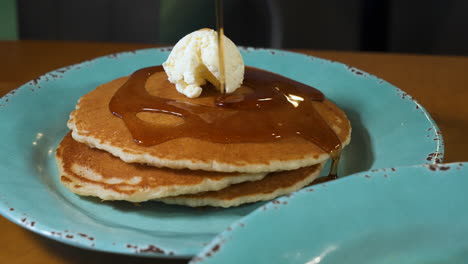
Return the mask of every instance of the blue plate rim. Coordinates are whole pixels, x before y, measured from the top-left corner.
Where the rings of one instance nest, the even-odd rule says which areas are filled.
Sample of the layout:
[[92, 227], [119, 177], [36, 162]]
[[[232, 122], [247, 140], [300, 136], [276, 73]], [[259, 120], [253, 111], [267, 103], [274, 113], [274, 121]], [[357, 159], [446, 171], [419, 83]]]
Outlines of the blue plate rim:
[[[132, 256], [166, 258], [174, 259], [183, 258], [190, 258], [194, 256], [193, 254], [182, 254], [178, 253], [173, 255], [169, 253], [134, 251], [136, 250], [123, 251], [115, 246], [115, 250], [111, 247], [102, 248], [96, 247], [86, 238], [75, 233], [63, 234], [63, 236], [56, 236], [51, 234], [62, 232], [56, 230], [44, 228], [38, 229], [42, 224], [35, 222], [31, 225], [33, 221], [21, 221], [27, 217], [14, 216], [17, 212], [13, 213], [6, 200], [0, 194], [0, 215], [21, 227], [47, 238], [69, 245], [84, 249], [102, 252], [106, 252]], [[254, 52], [267, 52], [278, 55], [285, 55], [304, 56], [327, 63], [337, 64], [347, 68], [350, 71], [355, 71], [360, 73], [363, 77], [370, 78], [379, 83], [386, 83], [391, 88], [405, 95], [403, 99], [409, 99], [422, 111], [431, 125], [433, 130], [437, 131], [438, 139], [436, 142], [436, 149], [442, 162], [444, 156], [444, 140], [439, 128], [436, 123], [426, 109], [417, 101], [405, 92], [396, 86], [376, 76], [341, 62], [335, 61], [297, 52], [274, 49], [247, 47], [239, 47], [240, 51], [245, 53]], [[77, 69], [88, 66], [98, 60], [105, 59], [115, 59], [124, 56], [131, 56], [135, 54], [154, 51], [163, 52], [168, 52], [172, 50], [172, 46], [163, 47], [140, 49], [115, 53], [101, 56], [66, 66], [47, 72], [9, 92], [0, 98], [0, 109], [8, 106], [9, 101], [14, 100], [15, 94], [19, 91], [26, 91], [39, 82], [43, 81], [47, 81], [49, 76], [59, 75], [61, 77], [66, 75], [67, 71]], [[435, 160], [431, 160], [424, 163], [435, 164], [439, 163]], [[75, 239], [67, 239], [65, 235], [71, 235]], [[252, 212], [247, 217], [259, 209]], [[148, 244], [148, 249], [152, 246]], [[359, 172], [358, 174], [365, 172]]]

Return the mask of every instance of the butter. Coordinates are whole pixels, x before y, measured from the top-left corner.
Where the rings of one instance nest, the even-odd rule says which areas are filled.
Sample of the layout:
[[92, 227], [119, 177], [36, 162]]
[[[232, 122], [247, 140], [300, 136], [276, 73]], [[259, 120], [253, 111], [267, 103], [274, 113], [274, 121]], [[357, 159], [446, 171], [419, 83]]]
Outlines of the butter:
[[[202, 86], [208, 82], [212, 83], [220, 91], [219, 83], [220, 75], [217, 39], [217, 32], [211, 29], [201, 29], [185, 36], [176, 43], [167, 59], [162, 65], [171, 83], [175, 84], [177, 91], [190, 98], [197, 98], [202, 92]], [[235, 44], [228, 38], [224, 36], [225, 85], [226, 93], [231, 93], [241, 86], [244, 76], [244, 63], [241, 55]]]

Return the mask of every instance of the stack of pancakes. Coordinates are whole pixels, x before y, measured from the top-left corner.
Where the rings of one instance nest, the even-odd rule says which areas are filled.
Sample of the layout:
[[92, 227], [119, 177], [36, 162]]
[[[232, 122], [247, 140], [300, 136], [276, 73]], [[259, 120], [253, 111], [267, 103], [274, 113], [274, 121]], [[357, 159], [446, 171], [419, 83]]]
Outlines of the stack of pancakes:
[[[270, 142], [224, 144], [211, 142], [189, 137], [173, 139], [153, 146], [142, 146], [135, 143], [123, 120], [113, 115], [109, 109], [109, 102], [116, 91], [127, 81], [129, 77], [122, 77], [100, 86], [80, 99], [68, 122], [68, 126], [72, 131], [65, 136], [55, 153], [62, 183], [75, 194], [98, 197], [103, 200], [123, 200], [134, 202], [157, 200], [166, 203], [193, 206], [213, 206], [228, 207], [253, 202], [271, 199], [297, 190], [313, 182], [318, 176], [329, 155], [316, 145], [300, 137], [292, 137]], [[190, 99], [177, 92], [173, 84], [169, 83], [165, 72], [158, 72], [147, 79], [145, 87], [150, 95], [197, 104], [212, 105], [217, 92], [206, 88], [199, 98]], [[326, 99], [322, 102], [314, 102], [317, 110], [335, 132], [345, 147], [350, 141], [351, 127], [346, 115], [335, 105]], [[165, 114], [142, 112], [137, 114], [139, 119], [157, 126], [176, 126], [184, 121], [181, 118]]]

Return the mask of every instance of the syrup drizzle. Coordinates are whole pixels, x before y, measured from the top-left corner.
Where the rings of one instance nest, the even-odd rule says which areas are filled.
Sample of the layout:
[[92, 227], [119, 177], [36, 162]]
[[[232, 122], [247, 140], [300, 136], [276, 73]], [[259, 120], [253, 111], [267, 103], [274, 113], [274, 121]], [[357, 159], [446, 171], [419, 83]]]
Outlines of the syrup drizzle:
[[[153, 96], [149, 94], [145, 87], [145, 83], [151, 75], [156, 73], [167, 79], [166, 75], [161, 66], [155, 66], [137, 70], [114, 95], [109, 104], [109, 108], [112, 113], [123, 120], [137, 144], [144, 146], [150, 146], [162, 143], [169, 140], [185, 137], [196, 138], [207, 141], [226, 144], [254, 142], [269, 142], [291, 137], [301, 137], [315, 144], [328, 153], [337, 160], [341, 147], [341, 142], [335, 133], [315, 109], [314, 104], [324, 100], [324, 95], [314, 88], [274, 73], [246, 66], [243, 92], [236, 92], [213, 97], [213, 105], [204, 105]], [[166, 114], [181, 117], [185, 121], [175, 127], [169, 127], [145, 122], [136, 116], [141, 112], [149, 112]], [[335, 176], [337, 163], [333, 168]]]

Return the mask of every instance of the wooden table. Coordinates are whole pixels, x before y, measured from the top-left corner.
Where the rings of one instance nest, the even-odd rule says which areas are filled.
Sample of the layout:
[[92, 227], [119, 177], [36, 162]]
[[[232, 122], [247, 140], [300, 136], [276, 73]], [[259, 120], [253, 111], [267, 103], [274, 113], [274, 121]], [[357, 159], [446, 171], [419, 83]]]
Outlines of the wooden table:
[[[407, 92], [425, 106], [442, 130], [446, 145], [446, 151], [445, 162], [468, 161], [468, 57], [427, 56], [391, 54], [323, 51], [307, 51], [301, 50], [301, 52], [345, 63], [380, 77], [386, 80]], [[123, 51], [153, 47], [148, 44], [117, 44], [38, 41], [18, 41], [14, 42], [0, 42], [0, 96], [28, 81], [53, 69], [87, 60], [98, 56]], [[0, 217], [0, 263], [18, 264], [23, 263], [109, 263], [186, 263], [186, 260], [174, 260], [137, 258], [90, 251], [76, 248], [53, 241], [27, 231]]]

